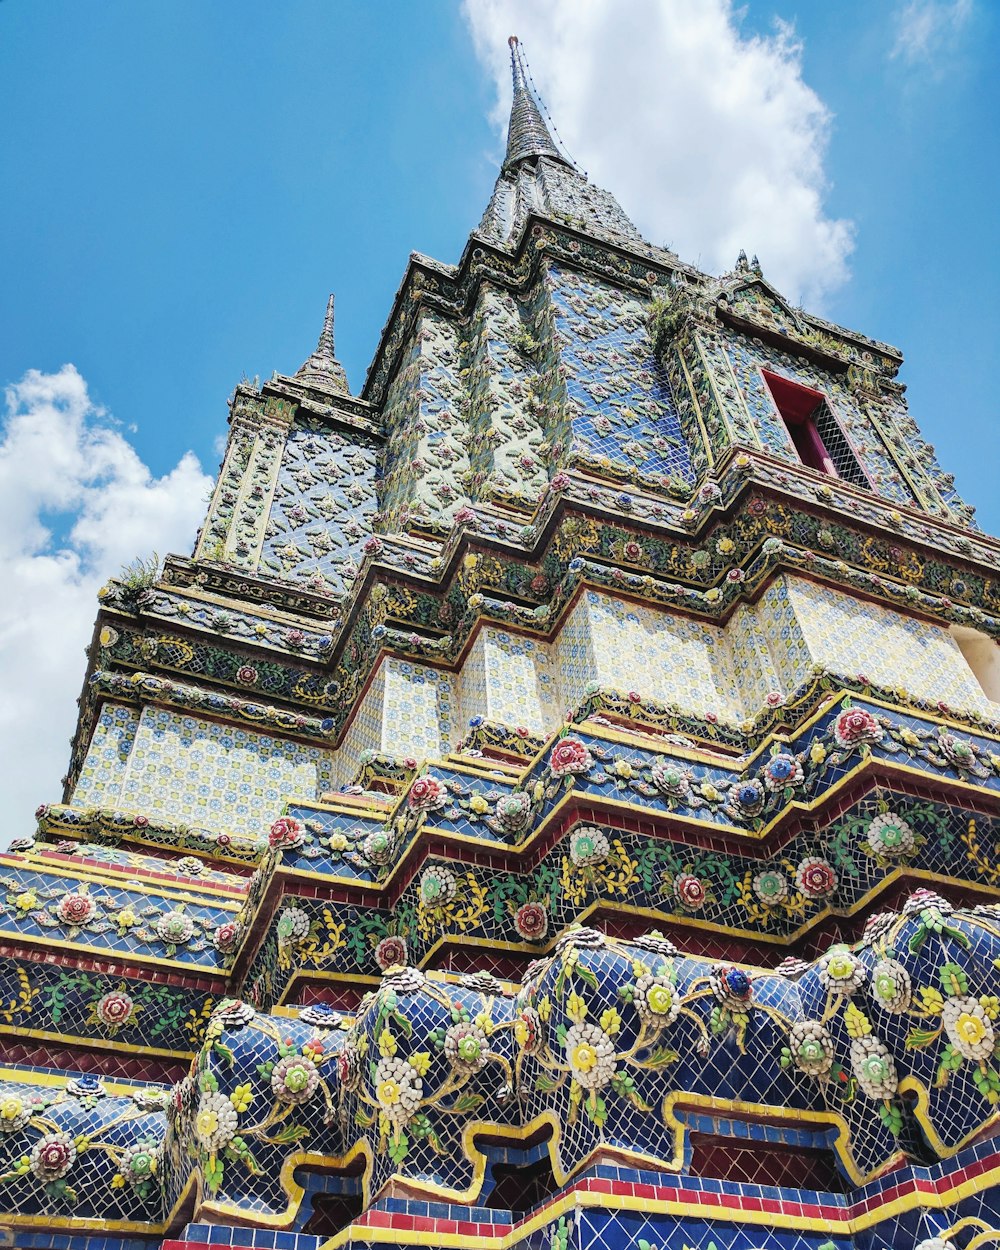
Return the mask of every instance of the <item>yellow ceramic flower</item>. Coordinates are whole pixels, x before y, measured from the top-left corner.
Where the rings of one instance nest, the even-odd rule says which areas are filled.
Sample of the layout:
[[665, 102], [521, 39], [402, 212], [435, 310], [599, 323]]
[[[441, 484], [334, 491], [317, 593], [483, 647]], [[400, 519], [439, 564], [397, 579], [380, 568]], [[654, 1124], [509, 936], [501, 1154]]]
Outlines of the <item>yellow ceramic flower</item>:
[[17, 895], [15, 902], [17, 907], [21, 911], [28, 911], [37, 906], [38, 900], [36, 893], [30, 889]]
[[987, 1017], [991, 1020], [996, 1020], [1000, 1015], [1000, 999], [996, 996], [990, 996], [984, 995], [979, 1000], [980, 1004], [984, 1010]]
[[424, 1076], [429, 1069], [431, 1061], [431, 1057], [429, 1052], [419, 1052], [412, 1054], [409, 1058], [409, 1062], [411, 1066], [420, 1076]]
[[707, 802], [717, 802], [721, 800], [722, 796], [715, 786], [708, 782], [703, 782], [699, 788], [702, 796]]
[[567, 1004], [567, 1013], [571, 1019], [578, 1023], [582, 1022], [585, 1018], [587, 1013], [587, 1007], [585, 1002], [581, 996], [575, 992], [570, 994]]
[[533, 790], [533, 800], [537, 802], [543, 798], [544, 794], [544, 785], [540, 780], [535, 783]]
[[470, 798], [469, 805], [471, 811], [476, 814], [483, 814], [489, 810], [489, 803], [481, 794], [475, 794]]
[[986, 1026], [984, 1020], [978, 1016], [970, 1013], [961, 1013], [958, 1018], [955, 1025], [955, 1031], [970, 1047], [976, 1045], [982, 1041], [986, 1033]]
[[899, 732], [900, 737], [905, 745], [916, 748], [920, 746], [920, 739], [917, 733], [912, 730], [907, 728], [902, 728]]
[[727, 537], [724, 537], [719, 539], [716, 545], [717, 550], [720, 554], [727, 555], [735, 551], [736, 546], [733, 540]]
[[246, 1111], [252, 1103], [253, 1097], [252, 1086], [248, 1083], [237, 1086], [230, 1095], [230, 1101], [237, 1112], [242, 1113]]
[[15, 1095], [9, 1094], [0, 1099], [0, 1118], [10, 1121], [16, 1120], [23, 1110], [23, 1102], [21, 1098]]
[[619, 760], [615, 762], [614, 769], [616, 775], [627, 780], [633, 776], [633, 769], [630, 763], [624, 760]]
[[582, 1072], [587, 1073], [591, 1071], [599, 1060], [595, 1048], [587, 1043], [580, 1043], [573, 1050], [571, 1054], [571, 1065], [576, 1069]]
[[131, 908], [124, 908], [117, 914], [116, 921], [119, 929], [126, 929], [134, 926], [137, 922], [137, 918], [134, 912]]
[[380, 1054], [384, 1057], [388, 1058], [394, 1056], [397, 1051], [397, 1044], [394, 1037], [388, 1028], [383, 1028], [378, 1039], [378, 1045]]
[[615, 1008], [609, 1008], [601, 1014], [599, 1021], [600, 1026], [603, 1031], [612, 1036], [616, 1035], [620, 1031], [621, 1025], [621, 1016]]
[[921, 987], [919, 991], [924, 1010], [933, 1014], [940, 1014], [943, 1008], [944, 1001], [941, 993], [932, 987]]
[[197, 1134], [204, 1140], [210, 1139], [217, 1131], [219, 1122], [217, 1111], [210, 1109], [204, 1109], [197, 1114], [195, 1125]]
[[551, 1013], [551, 1000], [545, 995], [537, 1004], [537, 1010], [540, 1020], [547, 1021]]
[[820, 741], [816, 741], [811, 745], [810, 752], [810, 760], [812, 764], [817, 766], [822, 764], [826, 760], [827, 752], [825, 747]]
[[392, 1080], [385, 1080], [378, 1085], [376, 1091], [376, 1095], [378, 1102], [384, 1106], [394, 1106], [400, 1101], [400, 1089], [398, 1084]]
[[867, 1037], [871, 1032], [871, 1026], [866, 1016], [852, 1002], [845, 1012], [844, 1019], [845, 1027], [849, 1037], [856, 1039]]
[[665, 1015], [669, 1013], [673, 1002], [673, 993], [669, 986], [657, 984], [651, 987], [647, 993], [647, 1002], [650, 1010], [657, 1015]]
[[514, 1023], [514, 1033], [515, 1039], [519, 1047], [523, 1048], [528, 1045], [531, 1034], [528, 1023], [523, 1016], [518, 1016]]

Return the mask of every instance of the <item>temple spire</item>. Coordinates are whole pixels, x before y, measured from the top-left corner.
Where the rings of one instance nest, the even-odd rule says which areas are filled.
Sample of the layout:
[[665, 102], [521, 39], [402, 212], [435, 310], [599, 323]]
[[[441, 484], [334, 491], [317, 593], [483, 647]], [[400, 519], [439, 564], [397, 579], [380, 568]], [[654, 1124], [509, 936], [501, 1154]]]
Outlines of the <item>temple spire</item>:
[[507, 146], [503, 169], [509, 170], [522, 160], [544, 155], [565, 164], [570, 164], [559, 150], [548, 130], [537, 101], [529, 88], [517, 36], [511, 36], [508, 42], [511, 50], [511, 65], [513, 84], [513, 98], [509, 124]]
[[295, 377], [312, 388], [345, 394], [350, 394], [345, 371], [335, 355], [334, 325], [334, 295], [330, 294], [328, 301], [322, 330], [315, 350], [296, 373]]

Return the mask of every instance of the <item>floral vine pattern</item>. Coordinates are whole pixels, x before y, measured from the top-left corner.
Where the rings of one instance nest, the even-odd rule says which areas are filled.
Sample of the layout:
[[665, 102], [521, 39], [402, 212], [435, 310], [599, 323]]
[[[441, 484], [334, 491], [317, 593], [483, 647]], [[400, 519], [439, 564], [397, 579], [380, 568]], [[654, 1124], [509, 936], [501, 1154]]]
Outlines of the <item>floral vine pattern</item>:
[[325, 1006], [303, 1008], [297, 1018], [268, 1017], [239, 1001], [224, 1001], [212, 1013], [200, 1055], [171, 1097], [165, 1146], [175, 1189], [196, 1169], [215, 1198], [277, 1212], [290, 1200], [280, 1181], [288, 1157], [338, 1158], [363, 1141], [370, 1184], [377, 1189], [393, 1174], [464, 1193], [476, 1174], [469, 1125], [495, 1131], [537, 1121], [553, 1124], [551, 1148], [565, 1172], [578, 1169], [601, 1143], [640, 1138], [649, 1157], [673, 1159], [682, 1125], [673, 1108], [677, 1094], [744, 1099], [826, 1113], [846, 1126], [843, 1165], [857, 1178], [873, 1175], [911, 1149], [915, 1120], [947, 1149], [991, 1121], [1000, 1100], [1000, 907], [957, 910], [926, 889], [913, 894], [901, 912], [877, 915], [855, 946], [833, 945], [812, 963], [790, 959], [773, 971], [722, 964], [686, 955], [661, 934], [619, 940], [579, 925], [563, 931], [550, 955], [533, 963], [516, 991], [487, 974], [426, 974], [411, 966], [389, 965], [352, 1020]]

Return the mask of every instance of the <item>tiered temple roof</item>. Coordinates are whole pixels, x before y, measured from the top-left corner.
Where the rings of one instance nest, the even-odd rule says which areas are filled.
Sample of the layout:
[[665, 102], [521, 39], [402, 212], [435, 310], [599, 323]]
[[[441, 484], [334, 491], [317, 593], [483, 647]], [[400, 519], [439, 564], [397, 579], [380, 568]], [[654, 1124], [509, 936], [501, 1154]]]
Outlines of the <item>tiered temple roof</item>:
[[192, 556], [103, 587], [65, 791], [37, 811], [37, 833], [0, 856], [0, 1230], [35, 1250], [184, 1250], [217, 1245], [307, 1250], [403, 1245], [562, 1250], [976, 1248], [1000, 1240], [1000, 1024], [1000, 544], [981, 532], [907, 411], [897, 349], [793, 308], [745, 255], [716, 278], [645, 242], [609, 193], [594, 187], [555, 144], [512, 40], [513, 102], [506, 155], [485, 217], [456, 266], [412, 257], [359, 397], [335, 357], [332, 295], [317, 348], [297, 372], [235, 389], [224, 463]]

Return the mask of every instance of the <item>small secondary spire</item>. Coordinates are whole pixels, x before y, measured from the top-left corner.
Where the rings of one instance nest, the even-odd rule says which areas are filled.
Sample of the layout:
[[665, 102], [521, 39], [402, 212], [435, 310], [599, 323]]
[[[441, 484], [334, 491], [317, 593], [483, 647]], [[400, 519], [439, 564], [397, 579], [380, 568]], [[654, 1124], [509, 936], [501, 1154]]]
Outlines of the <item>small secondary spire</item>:
[[345, 371], [335, 355], [334, 323], [334, 313], [335, 295], [330, 293], [328, 300], [323, 327], [315, 350], [294, 376], [313, 388], [346, 394], [350, 393]]
[[511, 65], [513, 84], [513, 98], [509, 124], [507, 146], [503, 169], [507, 170], [523, 160], [544, 155], [568, 165], [570, 164], [559, 150], [550, 134], [537, 101], [529, 88], [517, 36], [513, 34], [508, 41], [511, 51]]

